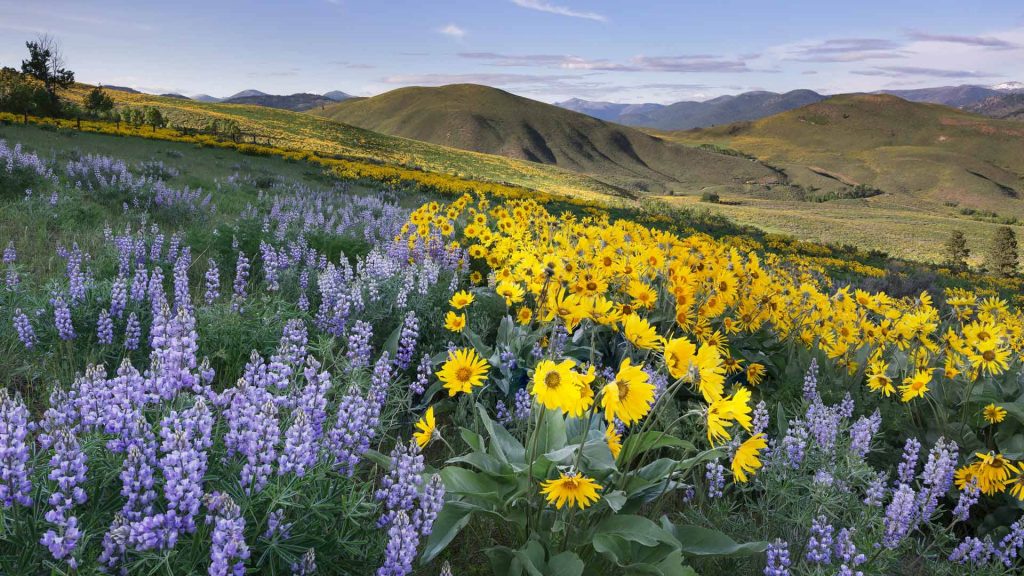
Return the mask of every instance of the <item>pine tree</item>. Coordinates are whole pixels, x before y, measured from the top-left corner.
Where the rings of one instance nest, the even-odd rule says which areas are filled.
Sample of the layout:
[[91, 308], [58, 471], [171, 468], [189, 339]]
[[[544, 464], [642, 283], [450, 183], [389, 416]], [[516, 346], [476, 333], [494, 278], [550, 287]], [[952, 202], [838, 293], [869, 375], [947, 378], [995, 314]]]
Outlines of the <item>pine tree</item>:
[[1015, 233], [1010, 226], [1001, 226], [995, 233], [987, 261], [987, 268], [990, 273], [1000, 277], [1012, 277], [1017, 273], [1019, 264], [1018, 244]]
[[967, 268], [967, 260], [970, 255], [970, 251], [967, 245], [966, 239], [962, 231], [958, 229], [953, 231], [945, 246], [946, 258], [946, 262], [949, 267], [955, 270], [963, 270]]

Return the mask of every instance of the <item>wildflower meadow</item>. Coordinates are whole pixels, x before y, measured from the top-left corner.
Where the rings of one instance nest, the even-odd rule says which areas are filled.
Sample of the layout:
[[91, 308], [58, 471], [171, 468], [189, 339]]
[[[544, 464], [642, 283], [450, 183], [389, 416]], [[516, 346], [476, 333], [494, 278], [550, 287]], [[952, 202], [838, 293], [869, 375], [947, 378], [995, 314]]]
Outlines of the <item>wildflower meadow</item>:
[[0, 374], [0, 574], [590, 575], [595, 574], [715, 575], [1018, 574], [1024, 564], [1024, 390], [1021, 378], [1024, 318], [1004, 292], [958, 283], [899, 297], [870, 289], [873, 276], [737, 240], [612, 215], [599, 206], [558, 204], [542, 199], [349, 181], [306, 160], [262, 158], [188, 143], [148, 141], [96, 134], [72, 137], [34, 127], [0, 127]]

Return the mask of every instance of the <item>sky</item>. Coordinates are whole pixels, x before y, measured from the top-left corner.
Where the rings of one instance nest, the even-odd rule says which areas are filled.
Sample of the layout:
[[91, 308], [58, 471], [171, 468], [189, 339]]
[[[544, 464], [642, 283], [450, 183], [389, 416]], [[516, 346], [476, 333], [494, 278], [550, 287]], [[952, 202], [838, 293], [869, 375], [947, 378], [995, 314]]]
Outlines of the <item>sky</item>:
[[631, 103], [699, 100], [751, 90], [785, 91], [804, 87], [828, 94], [846, 92], [1024, 81], [1024, 4], [1017, 0], [925, 0], [791, 1], [755, 0], [307, 0], [273, 1], [211, 0], [0, 0], [0, 65], [18, 66], [26, 53], [24, 41], [46, 32], [60, 40], [68, 64], [81, 82], [126, 86], [152, 93], [210, 94], [221, 98], [249, 88], [275, 94], [338, 90], [365, 97], [412, 84], [433, 86], [465, 82], [486, 84], [550, 103], [571, 98]]

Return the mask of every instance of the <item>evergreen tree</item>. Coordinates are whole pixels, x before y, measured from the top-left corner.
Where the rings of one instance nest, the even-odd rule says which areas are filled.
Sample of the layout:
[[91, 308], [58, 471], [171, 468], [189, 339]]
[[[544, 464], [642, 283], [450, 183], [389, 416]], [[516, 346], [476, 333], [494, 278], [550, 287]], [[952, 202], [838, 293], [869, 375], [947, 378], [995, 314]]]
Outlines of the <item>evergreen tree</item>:
[[97, 86], [92, 89], [87, 96], [85, 102], [85, 108], [92, 114], [97, 115], [108, 112], [113, 109], [114, 103], [111, 97], [104, 92], [101, 87]]
[[152, 127], [153, 133], [158, 127], [162, 127], [165, 125], [166, 121], [158, 108], [154, 107], [146, 107], [144, 118], [144, 123]]
[[1008, 226], [1001, 226], [995, 233], [987, 261], [987, 270], [994, 275], [1001, 277], [1012, 277], [1017, 273], [1019, 264], [1018, 244], [1014, 230]]
[[29, 52], [29, 58], [22, 61], [21, 71], [26, 74], [42, 82], [45, 92], [49, 96], [51, 112], [59, 112], [59, 99], [57, 94], [58, 90], [69, 88], [74, 82], [74, 72], [64, 67], [63, 55], [58, 42], [52, 37], [48, 35], [42, 35], [34, 41], [25, 42]]
[[945, 246], [946, 258], [946, 262], [949, 267], [956, 270], [963, 270], [967, 268], [967, 260], [970, 255], [970, 251], [967, 245], [967, 241], [962, 231], [958, 229], [953, 231]]

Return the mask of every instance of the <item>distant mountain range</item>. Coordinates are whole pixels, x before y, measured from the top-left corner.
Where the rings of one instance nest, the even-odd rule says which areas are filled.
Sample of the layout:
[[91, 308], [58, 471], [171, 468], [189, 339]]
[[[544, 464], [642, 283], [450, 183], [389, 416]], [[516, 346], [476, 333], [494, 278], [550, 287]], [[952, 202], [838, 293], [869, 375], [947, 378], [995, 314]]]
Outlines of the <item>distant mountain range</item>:
[[607, 102], [593, 102], [577, 99], [560, 102], [555, 105], [606, 120], [632, 126], [648, 127], [663, 130], [682, 130], [748, 120], [753, 120], [790, 110], [823, 100], [825, 96], [810, 90], [795, 90], [782, 94], [765, 91], [756, 91], [718, 97], [707, 101], [683, 101], [668, 105], [654, 104], [619, 104]]
[[469, 84], [458, 84], [439, 87], [413, 87], [397, 89], [371, 98], [351, 99], [311, 112], [343, 123], [386, 134], [457, 148], [551, 165], [588, 175], [634, 194], [657, 193], [718, 187], [741, 189], [746, 184], [777, 179], [778, 173], [749, 159], [675, 144], [634, 129], [512, 94], [492, 87]]
[[253, 89], [247, 89], [225, 98], [219, 98], [204, 94], [192, 95], [193, 100], [204, 102], [254, 105], [302, 112], [322, 107], [351, 98], [349, 94], [336, 90], [328, 92], [322, 95], [310, 93], [298, 93], [286, 95], [274, 95]]

